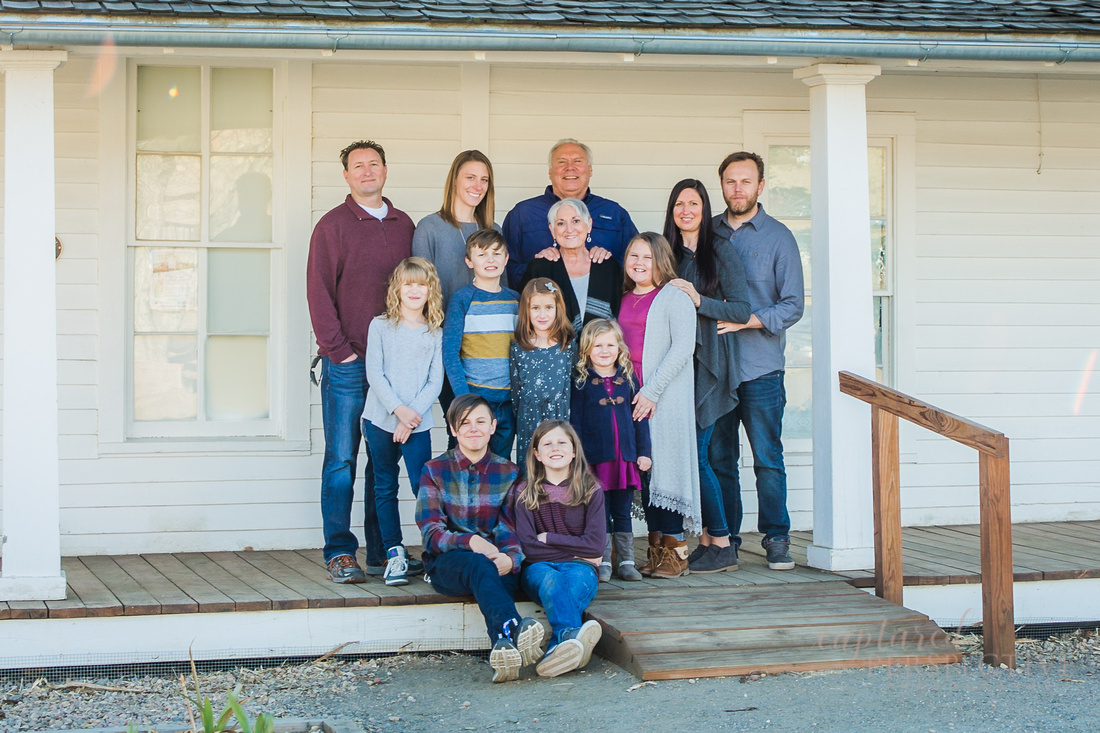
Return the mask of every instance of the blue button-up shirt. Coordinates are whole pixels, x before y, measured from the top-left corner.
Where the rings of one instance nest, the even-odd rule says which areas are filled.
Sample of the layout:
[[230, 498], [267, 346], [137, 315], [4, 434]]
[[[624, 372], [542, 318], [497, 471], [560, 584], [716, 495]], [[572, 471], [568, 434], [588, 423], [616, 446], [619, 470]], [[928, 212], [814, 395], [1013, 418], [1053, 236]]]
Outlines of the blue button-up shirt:
[[805, 289], [801, 259], [795, 238], [787, 227], [768, 215], [760, 205], [755, 216], [735, 230], [729, 225], [725, 212], [713, 217], [714, 235], [730, 241], [742, 259], [748, 284], [750, 307], [763, 325], [763, 329], [743, 329], [737, 333], [742, 381], [749, 381], [784, 368], [785, 331], [800, 320], [804, 311]]
[[[515, 288], [521, 282], [527, 265], [537, 253], [555, 244], [548, 222], [548, 213], [552, 205], [561, 199], [553, 192], [550, 185], [543, 194], [517, 203], [505, 218], [502, 231], [508, 246], [509, 258], [507, 269], [510, 284]], [[593, 194], [589, 188], [582, 200], [592, 216], [591, 240], [587, 248], [601, 247], [610, 251], [620, 265], [627, 245], [637, 233], [637, 229], [626, 210], [616, 202]]]

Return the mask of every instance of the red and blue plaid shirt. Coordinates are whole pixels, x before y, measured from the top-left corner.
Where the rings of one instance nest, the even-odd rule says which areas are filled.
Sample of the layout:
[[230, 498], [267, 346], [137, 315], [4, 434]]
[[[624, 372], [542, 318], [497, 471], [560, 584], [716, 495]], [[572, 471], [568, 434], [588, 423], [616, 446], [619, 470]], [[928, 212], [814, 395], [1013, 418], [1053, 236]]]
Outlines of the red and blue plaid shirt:
[[473, 463], [457, 447], [426, 463], [422, 474], [414, 519], [421, 530], [425, 552], [433, 556], [455, 550], [470, 550], [470, 541], [475, 534], [480, 535], [510, 557], [513, 564], [512, 573], [518, 573], [523, 557], [515, 530], [514, 501], [513, 491], [518, 474], [516, 464], [487, 452], [479, 462]]

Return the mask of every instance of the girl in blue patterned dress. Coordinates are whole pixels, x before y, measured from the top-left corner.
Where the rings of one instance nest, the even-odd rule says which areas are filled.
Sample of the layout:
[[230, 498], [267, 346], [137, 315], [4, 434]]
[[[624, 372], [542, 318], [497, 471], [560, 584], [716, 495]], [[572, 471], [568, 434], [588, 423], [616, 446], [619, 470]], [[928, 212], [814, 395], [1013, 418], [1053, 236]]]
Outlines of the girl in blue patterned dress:
[[515, 337], [510, 350], [511, 399], [516, 419], [517, 463], [523, 467], [533, 431], [543, 420], [554, 419], [569, 421], [570, 383], [576, 352], [573, 329], [567, 318], [564, 302], [559, 286], [547, 278], [535, 278], [526, 285], [521, 293]]

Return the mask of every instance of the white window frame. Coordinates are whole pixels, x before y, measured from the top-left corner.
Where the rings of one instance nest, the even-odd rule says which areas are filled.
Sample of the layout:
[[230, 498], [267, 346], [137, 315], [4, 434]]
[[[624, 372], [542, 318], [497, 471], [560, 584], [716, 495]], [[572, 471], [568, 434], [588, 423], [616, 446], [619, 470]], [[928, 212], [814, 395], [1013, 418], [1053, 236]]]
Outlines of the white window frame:
[[[100, 418], [99, 447], [100, 454], [186, 453], [215, 451], [305, 453], [309, 451], [310, 392], [308, 379], [309, 327], [305, 296], [304, 273], [311, 223], [310, 147], [311, 131], [311, 76], [309, 63], [186, 54], [172, 59], [148, 50], [138, 50], [121, 65], [126, 73], [117, 73], [101, 92], [99, 155], [101, 174], [100, 208], [101, 294]], [[258, 421], [134, 421], [132, 412], [133, 378], [133, 250], [159, 244], [135, 240], [136, 74], [138, 65], [200, 67], [205, 86], [212, 68], [269, 68], [273, 72], [272, 239], [271, 244], [180, 242], [171, 246], [199, 248], [201, 261], [212, 246], [235, 249], [260, 248], [271, 252], [271, 319], [268, 339], [269, 419]], [[208, 193], [209, 167], [202, 172], [202, 196]], [[208, 110], [204, 100], [202, 125], [208, 127]], [[201, 211], [205, 223], [209, 206], [204, 198]]]
[[[887, 171], [889, 190], [886, 206], [889, 225], [887, 235], [888, 280], [886, 290], [874, 293], [890, 297], [888, 340], [884, 344], [884, 359], [890, 366], [891, 387], [910, 394], [916, 387], [915, 354], [915, 225], [916, 211], [915, 115], [910, 113], [868, 113], [868, 146], [886, 146], [888, 150]], [[744, 149], [758, 152], [764, 159], [767, 172], [767, 153], [770, 145], [810, 145], [810, 120], [808, 111], [779, 111], [749, 110], [744, 113], [743, 125]], [[785, 452], [791, 465], [810, 465], [812, 458], [812, 438], [784, 439]], [[916, 457], [915, 434], [903, 428], [901, 432], [901, 460], [914, 463]], [[760, 201], [768, 209], [768, 188], [766, 185]]]

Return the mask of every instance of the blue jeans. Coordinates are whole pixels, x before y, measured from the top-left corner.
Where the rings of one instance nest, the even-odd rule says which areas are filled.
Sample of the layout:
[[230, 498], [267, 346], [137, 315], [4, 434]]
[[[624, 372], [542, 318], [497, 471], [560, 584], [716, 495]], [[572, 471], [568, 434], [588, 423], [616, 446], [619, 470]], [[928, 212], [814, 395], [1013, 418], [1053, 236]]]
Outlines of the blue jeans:
[[[355, 556], [359, 542], [351, 529], [351, 514], [358, 453], [361, 441], [360, 422], [368, 388], [363, 359], [357, 359], [343, 365], [324, 357], [320, 387], [325, 449], [321, 481], [321, 508], [325, 543], [323, 553], [325, 563], [341, 553]], [[367, 460], [364, 467], [364, 522], [365, 544], [368, 565], [382, 565], [386, 561], [376, 514], [374, 494], [374, 478], [368, 447]]]
[[381, 532], [382, 546], [387, 549], [403, 545], [399, 512], [398, 493], [399, 460], [403, 457], [414, 496], [418, 496], [420, 475], [426, 462], [431, 458], [431, 442], [429, 430], [412, 433], [404, 444], [395, 442], [392, 434], [363, 419], [363, 427], [374, 469], [375, 484], [374, 489], [378, 521]]
[[606, 510], [608, 517], [608, 532], [632, 533], [632, 527], [631, 508], [633, 504], [635, 489], [615, 489], [604, 492]]
[[697, 430], [697, 442], [699, 469], [701, 508], [701, 515], [703, 525], [710, 537], [725, 537], [729, 535], [722, 498], [721, 488], [716, 475], [710, 463], [710, 446], [714, 425], [707, 428]]
[[494, 642], [500, 637], [505, 623], [511, 620], [521, 620], [513, 602], [519, 576], [515, 573], [500, 576], [494, 563], [485, 556], [471, 551], [455, 550], [436, 555], [425, 555], [425, 568], [430, 578], [432, 587], [440, 594], [451, 596], [473, 595], [485, 620], [490, 641]]
[[489, 451], [498, 456], [512, 461], [512, 452], [516, 429], [513, 406], [509, 400], [504, 402], [489, 402], [497, 423], [496, 429], [489, 442]]
[[758, 499], [758, 530], [768, 539], [789, 537], [790, 525], [786, 502], [787, 487], [781, 436], [783, 410], [786, 402], [782, 371], [778, 371], [741, 384], [738, 388], [739, 406], [716, 422], [711, 441], [710, 460], [721, 488], [726, 516], [733, 543], [737, 546], [741, 545], [740, 531], [743, 515], [738, 469], [739, 452], [738, 425], [744, 423], [753, 457]]
[[598, 580], [594, 565], [581, 561], [561, 562], [535, 562], [524, 567], [521, 575], [520, 586], [531, 600], [535, 600], [544, 608], [552, 630], [551, 648], [562, 642], [565, 631], [582, 626], [582, 614], [596, 596]]

